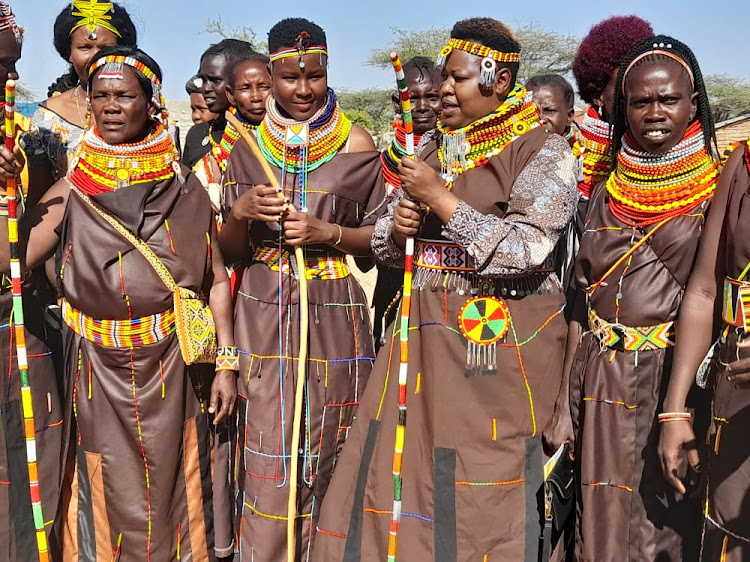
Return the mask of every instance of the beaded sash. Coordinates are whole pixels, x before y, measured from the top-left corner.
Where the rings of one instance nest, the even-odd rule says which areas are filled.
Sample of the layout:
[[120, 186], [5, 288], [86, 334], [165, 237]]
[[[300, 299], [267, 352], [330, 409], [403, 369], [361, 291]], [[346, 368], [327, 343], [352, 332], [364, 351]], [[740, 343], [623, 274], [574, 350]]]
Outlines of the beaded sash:
[[62, 315], [65, 322], [72, 330], [85, 339], [105, 347], [130, 348], [153, 344], [164, 339], [174, 333], [176, 328], [174, 310], [170, 309], [161, 313], [130, 320], [95, 319], [74, 308], [64, 299], [62, 306]]
[[743, 328], [746, 332], [750, 332], [750, 282], [740, 281], [726, 277], [724, 283], [724, 288], [722, 314], [723, 321], [727, 324], [733, 326]]
[[[324, 280], [343, 279], [351, 274], [344, 255], [323, 253], [318, 256], [306, 256], [306, 276], [308, 280]], [[253, 261], [265, 263], [273, 271], [279, 271], [279, 259], [281, 255], [281, 271], [286, 274], [293, 274], [295, 278], [299, 277], [296, 263], [293, 254], [286, 250], [280, 251], [278, 247], [261, 246], [256, 249], [253, 256]], [[305, 252], [310, 253], [310, 249], [306, 247]]]
[[659, 349], [664, 349], [674, 346], [675, 332], [676, 326], [675, 322], [669, 322], [648, 327], [631, 327], [607, 322], [598, 316], [593, 308], [589, 307], [588, 314], [589, 327], [594, 336], [600, 341], [601, 345], [620, 351], [649, 351]]

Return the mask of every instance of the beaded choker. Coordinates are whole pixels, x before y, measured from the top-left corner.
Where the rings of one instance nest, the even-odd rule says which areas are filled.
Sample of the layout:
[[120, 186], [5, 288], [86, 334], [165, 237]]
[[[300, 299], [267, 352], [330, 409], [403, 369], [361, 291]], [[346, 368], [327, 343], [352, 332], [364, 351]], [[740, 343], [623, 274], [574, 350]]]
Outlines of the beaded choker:
[[340, 110], [334, 91], [329, 88], [326, 103], [312, 118], [305, 122], [298, 122], [283, 115], [272, 96], [268, 98], [266, 115], [258, 130], [258, 143], [266, 159], [274, 165], [288, 172], [298, 174], [302, 171], [307, 172], [314, 170], [332, 159], [346, 143], [352, 128], [351, 122]]
[[461, 129], [448, 129], [439, 120], [437, 129], [443, 134], [441, 150], [437, 152], [442, 165], [442, 174], [446, 181], [447, 187], [451, 187], [455, 177], [468, 170], [486, 165], [490, 158], [498, 154], [512, 141], [539, 125], [539, 112], [523, 86], [517, 85], [506, 100], [497, 110]]
[[636, 144], [629, 131], [623, 138], [623, 145], [617, 157], [617, 167], [610, 175], [606, 185], [609, 196], [609, 207], [613, 215], [622, 222], [631, 226], [647, 226], [687, 212], [713, 195], [719, 174], [718, 163], [707, 150], [700, 121], [696, 121], [688, 127], [682, 140], [667, 154], [653, 154], [644, 151]]
[[[400, 187], [401, 183], [398, 174], [398, 166], [401, 160], [406, 154], [406, 134], [402, 120], [398, 116], [393, 124], [395, 135], [393, 140], [386, 150], [381, 151], [381, 161], [383, 165], [383, 174], [387, 183], [395, 188]], [[421, 135], [414, 134], [414, 141], [415, 146], [419, 145]]]
[[[212, 153], [222, 173], [226, 171], [228, 160], [234, 145], [240, 137], [240, 132], [236, 130], [230, 122], [227, 122], [221, 140], [217, 143], [213, 137], [210, 129], [208, 137], [212, 146]], [[231, 107], [230, 111], [245, 128], [249, 132], [255, 131], [260, 126], [249, 121], [239, 113], [235, 107]]]
[[89, 195], [97, 195], [132, 185], [150, 182], [157, 182], [172, 178], [179, 169], [179, 156], [171, 138], [161, 124], [157, 124], [153, 132], [141, 141], [133, 144], [110, 145], [99, 134], [95, 125], [86, 131], [77, 149], [68, 174], [68, 179], [83, 192]]
[[609, 175], [611, 168], [611, 157], [610, 153], [612, 143], [611, 132], [612, 128], [609, 123], [600, 119], [595, 108], [590, 107], [580, 126], [581, 134], [579, 141], [580, 150], [583, 156], [583, 178], [578, 185], [578, 189], [585, 197], [589, 197], [593, 187]]

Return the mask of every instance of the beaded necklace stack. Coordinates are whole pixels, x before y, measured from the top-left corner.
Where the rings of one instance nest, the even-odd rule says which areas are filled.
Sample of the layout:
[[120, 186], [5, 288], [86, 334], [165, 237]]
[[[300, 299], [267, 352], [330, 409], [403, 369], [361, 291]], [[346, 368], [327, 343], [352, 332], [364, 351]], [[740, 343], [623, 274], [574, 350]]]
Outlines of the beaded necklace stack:
[[[284, 116], [273, 97], [268, 98], [266, 116], [258, 129], [258, 143], [266, 159], [274, 165], [291, 173], [310, 172], [332, 159], [346, 143], [352, 128], [350, 120], [341, 112], [334, 91], [329, 88], [326, 103], [315, 115], [306, 122], [299, 122]], [[306, 129], [307, 138], [293, 138], [299, 134]]]
[[[381, 153], [381, 161], [383, 165], [383, 174], [386, 182], [395, 188], [399, 188], [401, 184], [398, 174], [398, 166], [402, 159], [406, 154], [406, 132], [401, 118], [397, 117], [394, 121], [393, 126], [395, 135], [393, 140], [386, 150]], [[414, 134], [414, 142], [415, 146], [419, 144], [422, 135]]]
[[[234, 145], [240, 137], [240, 132], [236, 130], [232, 124], [227, 122], [220, 142], [215, 141], [212, 134], [212, 125], [209, 129], [208, 137], [212, 147], [212, 153], [222, 173], [226, 172], [229, 157]], [[230, 111], [245, 128], [249, 132], [255, 132], [260, 125], [249, 121], [237, 111], [236, 107], [231, 107]]]
[[686, 213], [712, 196], [715, 190], [719, 174], [719, 165], [706, 147], [701, 124], [697, 120], [687, 128], [683, 139], [667, 154], [653, 154], [644, 151], [637, 145], [629, 131], [623, 138], [623, 145], [617, 157], [617, 166], [607, 181], [606, 186], [609, 196], [609, 208], [616, 218], [627, 225], [638, 227], [650, 225]]
[[610, 172], [612, 160], [610, 155], [612, 143], [612, 127], [608, 122], [601, 120], [595, 108], [590, 107], [580, 126], [581, 134], [579, 141], [580, 152], [583, 156], [583, 179], [578, 183], [578, 188], [582, 195], [588, 198], [594, 186], [605, 179]]
[[494, 156], [498, 154], [515, 139], [539, 125], [539, 113], [526, 89], [517, 84], [506, 100], [497, 110], [461, 129], [449, 129], [438, 121], [438, 130], [443, 134], [441, 150], [437, 152], [442, 166], [442, 174], [446, 181], [446, 187], [450, 190], [456, 177], [467, 170], [484, 166]]
[[141, 141], [130, 144], [113, 145], [106, 142], [99, 134], [96, 125], [85, 132], [74, 157], [67, 177], [75, 186], [88, 195], [97, 195], [132, 185], [171, 179], [179, 168], [179, 156], [171, 138], [161, 124], [157, 123], [152, 131]]

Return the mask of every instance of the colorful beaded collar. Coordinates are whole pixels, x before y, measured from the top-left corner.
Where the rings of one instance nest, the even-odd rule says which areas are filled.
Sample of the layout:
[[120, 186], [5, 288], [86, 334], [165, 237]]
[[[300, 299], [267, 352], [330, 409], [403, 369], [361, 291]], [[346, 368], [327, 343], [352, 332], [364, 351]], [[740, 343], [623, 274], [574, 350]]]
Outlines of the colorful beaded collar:
[[[403, 123], [399, 116], [394, 121], [393, 126], [395, 135], [393, 141], [386, 149], [381, 152], [381, 159], [385, 181], [390, 185], [396, 188], [400, 187], [401, 183], [398, 174], [398, 166], [401, 160], [406, 154], [406, 134]], [[414, 141], [415, 146], [419, 145], [421, 135], [414, 134]]]
[[539, 125], [539, 112], [524, 87], [517, 84], [504, 103], [492, 113], [461, 129], [447, 129], [439, 120], [438, 129], [443, 135], [441, 149], [437, 152], [442, 166], [442, 174], [448, 184], [452, 184], [456, 177], [467, 170], [484, 166], [494, 156], [498, 154], [515, 139]]
[[329, 88], [326, 102], [320, 110], [306, 122], [299, 122], [283, 115], [272, 96], [268, 98], [266, 115], [258, 130], [258, 144], [266, 159], [275, 166], [295, 174], [301, 171], [312, 171], [329, 161], [339, 152], [346, 142], [352, 129], [352, 123], [340, 110], [334, 91]]
[[[221, 139], [218, 143], [214, 139], [210, 127], [208, 137], [212, 147], [212, 153], [222, 173], [226, 171], [229, 158], [234, 145], [240, 137], [240, 132], [236, 130], [232, 124], [227, 122]], [[251, 123], [239, 113], [235, 107], [231, 107], [230, 111], [244, 127], [247, 131], [252, 132], [258, 130], [259, 124]]]
[[589, 197], [593, 187], [607, 177], [611, 170], [612, 127], [609, 123], [599, 118], [596, 108], [590, 106], [580, 126], [581, 134], [579, 141], [580, 150], [583, 157], [583, 178], [578, 185], [579, 190], [585, 197]]
[[170, 179], [179, 171], [179, 155], [170, 136], [161, 124], [156, 124], [154, 130], [140, 142], [130, 144], [110, 145], [99, 135], [96, 126], [89, 128], [84, 134], [74, 156], [67, 178], [87, 195], [97, 195], [133, 185]]
[[644, 151], [637, 145], [629, 131], [623, 138], [623, 144], [617, 157], [617, 167], [610, 175], [606, 185], [609, 196], [609, 207], [613, 215], [622, 222], [631, 226], [647, 226], [687, 212], [712, 196], [715, 190], [719, 173], [719, 164], [707, 149], [700, 121], [695, 121], [687, 129], [681, 141], [667, 154], [653, 154]]

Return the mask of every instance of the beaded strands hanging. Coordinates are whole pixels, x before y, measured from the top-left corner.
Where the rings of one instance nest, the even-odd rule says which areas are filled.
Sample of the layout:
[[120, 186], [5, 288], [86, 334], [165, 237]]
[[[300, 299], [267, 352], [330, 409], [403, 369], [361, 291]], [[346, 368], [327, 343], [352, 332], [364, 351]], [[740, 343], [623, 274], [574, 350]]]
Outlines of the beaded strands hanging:
[[[38, 554], [40, 562], [49, 562], [49, 554], [44, 524], [38, 476], [36, 434], [26, 347], [21, 282], [21, 270], [19, 258], [17, 197], [18, 193], [16, 178], [9, 178], [6, 184], [6, 190], [8, 205], [8, 236], [10, 247], [10, 268], [12, 284], [12, 298], [13, 302], [12, 315], [13, 330], [16, 342], [16, 353], [20, 380], [29, 485], [33, 517], [36, 534]], [[5, 145], [12, 152], [15, 147], [15, 93], [16, 85], [14, 80], [7, 80], [5, 88], [5, 126], [6, 130]]]
[[[394, 496], [388, 546], [388, 562], [395, 562], [397, 554], [398, 538], [402, 504], [402, 472], [407, 410], [407, 387], [409, 353], [408, 344], [414, 249], [414, 236], [406, 238], [404, 280], [402, 295], [400, 326], [400, 356], [398, 386], [398, 422], [396, 427], [393, 460]], [[406, 135], [406, 157], [414, 158], [414, 136], [410, 100], [404, 72], [398, 54], [393, 52], [390, 56], [396, 76], [402, 110], [404, 128]]]

